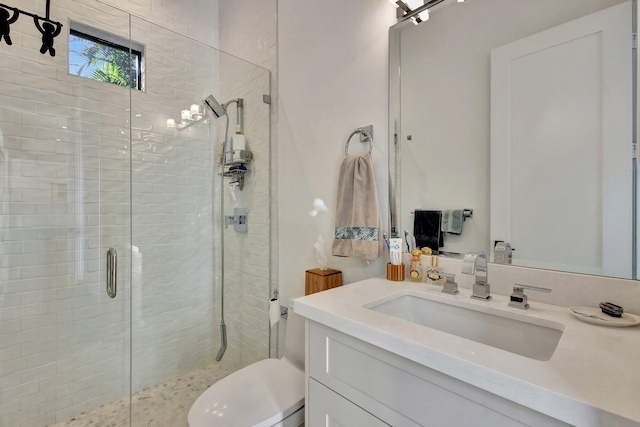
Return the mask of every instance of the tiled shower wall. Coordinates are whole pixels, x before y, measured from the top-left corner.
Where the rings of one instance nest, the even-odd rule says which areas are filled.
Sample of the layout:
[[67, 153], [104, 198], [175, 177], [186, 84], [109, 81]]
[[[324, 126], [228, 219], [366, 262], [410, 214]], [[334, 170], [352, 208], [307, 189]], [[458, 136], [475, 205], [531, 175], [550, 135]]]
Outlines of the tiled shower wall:
[[[32, 21], [22, 18], [11, 27], [13, 46], [2, 46], [0, 66], [0, 92], [3, 99], [0, 112], [2, 195], [0, 326], [0, 425], [7, 427], [44, 425], [93, 405], [128, 393], [129, 311], [128, 255], [129, 229], [128, 89], [67, 76], [66, 37], [56, 38], [57, 57], [43, 56], [38, 51], [42, 43]], [[81, 19], [96, 26], [108, 25], [112, 33], [128, 39], [128, 15], [97, 4], [95, 8], [77, 5], [72, 12], [56, 9], [53, 19]], [[120, 295], [113, 301], [106, 296], [103, 287], [104, 255], [108, 247], [117, 248], [120, 255]]]
[[214, 262], [219, 255], [219, 233], [213, 221], [219, 220], [218, 203], [214, 198], [214, 152], [216, 144], [216, 122], [198, 124], [182, 130], [167, 128], [167, 118], [179, 118], [181, 110], [200, 103], [209, 93], [218, 93], [220, 54], [215, 50], [186, 38], [177, 36], [168, 30], [137, 18], [132, 18], [131, 39], [146, 45], [146, 91], [132, 91], [132, 243], [134, 252], [132, 256], [133, 392], [213, 361], [216, 345], [219, 341], [215, 310], [219, 302], [216, 290], [219, 275], [214, 277]]
[[[277, 57], [277, 0], [219, 0], [219, 41], [220, 49], [265, 68], [271, 72], [271, 94], [270, 117], [271, 128], [270, 143], [270, 225], [270, 290], [279, 288], [278, 277], [278, 247], [277, 172], [277, 153], [278, 139], [277, 134], [278, 120], [277, 101], [278, 95], [277, 84], [278, 80]], [[271, 357], [279, 357], [278, 346], [282, 347], [284, 334], [284, 322], [280, 322], [275, 327], [271, 328]], [[245, 364], [252, 359], [244, 359]], [[287, 301], [280, 302], [286, 305]], [[232, 91], [229, 96], [234, 96]]]
[[[253, 154], [253, 160], [249, 163], [243, 190], [235, 189], [235, 201], [229, 185], [233, 178], [225, 178], [224, 193], [225, 215], [232, 215], [235, 207], [248, 209], [248, 233], [236, 233], [231, 225], [224, 233], [224, 273], [225, 319], [228, 335], [228, 350], [222, 362], [233, 370], [269, 357], [269, 328], [266, 320], [268, 316], [270, 257], [269, 237], [270, 233], [270, 199], [269, 195], [270, 175], [269, 106], [263, 102], [263, 95], [269, 95], [269, 72], [249, 63], [239, 64], [237, 58], [220, 58], [221, 78], [221, 92], [224, 100], [244, 98], [244, 129], [247, 145]], [[235, 104], [228, 109], [231, 133], [235, 130], [236, 121]], [[225, 132], [221, 123], [219, 134]]]
[[[99, 0], [102, 2], [121, 9], [155, 24], [213, 47], [218, 48], [218, 22], [219, 0], [182, 0], [178, 1], [170, 0]], [[44, 0], [38, 0], [40, 7], [44, 6]], [[55, 6], [59, 4], [58, 0], [55, 0]]]
[[[133, 391], [211, 361], [219, 344], [217, 301], [219, 277], [215, 275], [219, 236], [213, 215], [218, 183], [213, 167], [218, 123], [201, 124], [180, 132], [166, 127], [166, 120], [210, 93], [218, 94], [220, 57], [214, 51], [133, 17], [131, 38], [147, 46], [147, 91], [130, 96], [127, 89], [67, 75], [66, 34], [56, 38], [57, 57], [39, 55], [40, 42], [30, 21], [22, 19], [12, 26], [13, 47], [0, 46], [0, 157], [0, 233], [0, 427], [43, 426], [129, 393], [129, 306], [133, 308]], [[92, 0], [78, 1], [58, 0], [52, 10], [52, 18], [66, 23], [67, 17], [128, 38], [129, 16]], [[104, 252], [112, 246], [119, 250], [119, 296], [112, 301], [104, 293]], [[264, 180], [264, 141], [265, 126], [248, 129], [248, 142], [256, 152], [256, 179]], [[251, 355], [266, 353], [265, 347], [250, 341], [264, 342], [265, 319], [259, 333], [244, 329], [238, 332]], [[260, 84], [243, 82], [237, 70], [235, 95], [251, 99], [264, 91]], [[131, 225], [133, 247], [133, 300], [129, 293], [129, 229]], [[254, 284], [264, 275], [264, 252], [249, 273]], [[269, 222], [256, 209], [254, 232]], [[245, 322], [255, 325], [262, 315], [250, 308]], [[34, 12], [43, 8], [44, 1], [19, 6]], [[247, 108], [247, 124], [263, 113]], [[256, 193], [253, 203], [257, 206], [267, 196]], [[132, 201], [133, 223], [129, 222], [129, 197]], [[129, 143], [130, 108], [132, 112], [131, 147]], [[248, 301], [249, 308], [261, 306], [258, 301]]]

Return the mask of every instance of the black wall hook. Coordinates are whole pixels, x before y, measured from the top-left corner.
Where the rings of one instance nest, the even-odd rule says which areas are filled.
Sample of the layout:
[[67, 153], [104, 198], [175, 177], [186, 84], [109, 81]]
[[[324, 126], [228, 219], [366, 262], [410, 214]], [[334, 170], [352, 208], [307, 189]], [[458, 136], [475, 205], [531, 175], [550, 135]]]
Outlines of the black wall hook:
[[50, 56], [55, 57], [54, 39], [60, 34], [63, 26], [60, 22], [50, 20], [50, 4], [51, 0], [47, 0], [46, 5], [46, 17], [42, 17], [26, 11], [2, 4], [0, 4], [0, 44], [4, 38], [7, 45], [13, 45], [10, 35], [10, 26], [19, 19], [20, 14], [24, 14], [33, 18], [36, 27], [42, 36], [42, 46], [40, 51], [43, 55], [49, 52]]
[[10, 35], [10, 25], [17, 21], [19, 17], [20, 12], [18, 9], [9, 7], [8, 6], [0, 5], [0, 43], [3, 38], [7, 45], [13, 45]]
[[[55, 55], [54, 40], [60, 33], [63, 26], [59, 23], [52, 23], [49, 21], [36, 16], [34, 20], [35, 25], [42, 35], [42, 46], [40, 50], [40, 53], [44, 54], [48, 51], [53, 58]], [[43, 21], [41, 26], [40, 21]]]

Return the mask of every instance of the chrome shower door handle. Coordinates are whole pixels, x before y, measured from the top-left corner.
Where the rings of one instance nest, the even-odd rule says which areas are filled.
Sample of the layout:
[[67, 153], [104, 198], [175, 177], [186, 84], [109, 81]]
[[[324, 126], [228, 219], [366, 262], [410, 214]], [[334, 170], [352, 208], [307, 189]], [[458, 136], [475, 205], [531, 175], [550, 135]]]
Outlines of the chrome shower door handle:
[[110, 298], [115, 298], [117, 293], [117, 252], [115, 248], [110, 248], [107, 253], [107, 266], [106, 289], [107, 293]]

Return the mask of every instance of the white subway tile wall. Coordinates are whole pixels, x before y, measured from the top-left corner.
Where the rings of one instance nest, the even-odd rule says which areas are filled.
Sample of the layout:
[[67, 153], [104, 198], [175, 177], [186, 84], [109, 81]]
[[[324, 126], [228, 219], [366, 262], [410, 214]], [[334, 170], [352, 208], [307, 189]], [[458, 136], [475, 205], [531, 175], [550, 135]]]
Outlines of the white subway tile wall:
[[[144, 93], [72, 76], [67, 74], [67, 42], [65, 32], [56, 39], [56, 58], [39, 54], [40, 40], [31, 21], [22, 18], [12, 26], [13, 46], [0, 46], [0, 340], [0, 427], [43, 426], [129, 394], [130, 349], [133, 353], [133, 392], [212, 361], [219, 344], [220, 241], [219, 184], [216, 167], [220, 122], [202, 123], [182, 131], [167, 128], [166, 121], [210, 93], [219, 96], [222, 82], [231, 84], [219, 98], [244, 97], [246, 104], [246, 130], [248, 143], [256, 157], [240, 199], [249, 210], [249, 234], [242, 236], [225, 232], [229, 247], [227, 288], [230, 349], [224, 359], [238, 358], [229, 364], [240, 366], [268, 356], [267, 302], [269, 282], [269, 108], [262, 103], [262, 95], [269, 93], [269, 73], [137, 18], [131, 20], [132, 38], [146, 47], [146, 88]], [[66, 24], [68, 18], [129, 38], [129, 15], [93, 0], [57, 0], [52, 9], [52, 17]], [[110, 246], [119, 249], [118, 298], [111, 300], [104, 291], [105, 253]], [[155, 8], [157, 1], [113, 2], [123, 7]], [[44, 0], [19, 7], [35, 12], [44, 8]], [[130, 348], [130, 325], [134, 347]]]
[[132, 261], [133, 275], [132, 316], [133, 392], [212, 362], [219, 340], [216, 313], [219, 297], [215, 290], [219, 285], [214, 263], [219, 254], [219, 233], [213, 222], [219, 220], [219, 201], [214, 200], [214, 172], [213, 161], [218, 123], [214, 121], [201, 122], [183, 130], [167, 127], [167, 119], [174, 118], [179, 122], [181, 111], [201, 102], [210, 93], [219, 92], [219, 54], [216, 50], [176, 34], [155, 24], [133, 17], [131, 21], [131, 39], [145, 45], [146, 92], [132, 91], [132, 142], [132, 243], [134, 250]]
[[[172, 0], [99, 0], [149, 21], [180, 34], [184, 35], [218, 49], [218, 30], [219, 0], [182, 0], [178, 1]], [[42, 4], [46, 0], [37, 0]], [[58, 5], [59, 0], [54, 3]]]
[[[221, 50], [227, 52], [270, 70], [271, 74], [271, 94], [270, 117], [271, 128], [270, 143], [270, 151], [271, 155], [270, 164], [271, 173], [270, 178], [270, 230], [271, 248], [270, 252], [271, 264], [270, 288], [275, 289], [279, 287], [278, 279], [277, 202], [277, 129], [278, 123], [277, 100], [278, 95], [277, 86], [278, 75], [277, 62], [277, 0], [219, 0], [219, 41]], [[287, 322], [281, 322], [271, 330], [271, 357], [278, 357], [278, 336], [284, 337], [277, 331]], [[280, 340], [281, 347], [284, 340]], [[286, 305], [287, 301], [281, 301]]]
[[[222, 363], [232, 369], [238, 369], [265, 358], [269, 357], [269, 327], [268, 322], [270, 265], [270, 178], [270, 146], [269, 105], [263, 102], [263, 96], [270, 93], [270, 72], [244, 61], [240, 65], [235, 57], [220, 57], [221, 83], [222, 100], [244, 98], [244, 132], [248, 148], [252, 151], [254, 157], [248, 167], [243, 190], [235, 189], [235, 201], [231, 195], [230, 178], [225, 178], [224, 193], [224, 215], [232, 215], [234, 207], [248, 208], [248, 233], [236, 233], [231, 226], [224, 232], [225, 318], [228, 336], [228, 349]], [[230, 133], [235, 133], [236, 123], [235, 104], [229, 107]], [[224, 129], [221, 124], [219, 132], [222, 141]]]
[[[0, 65], [0, 150], [0, 233], [0, 427], [41, 426], [127, 394], [129, 390], [130, 269], [129, 264], [130, 193], [129, 126], [129, 89], [67, 75], [67, 38], [64, 34], [55, 39], [56, 58], [39, 54], [41, 39], [31, 19], [21, 17], [11, 28], [13, 46], [2, 46]], [[110, 29], [115, 34], [128, 39], [129, 16], [97, 2], [79, 4], [60, 1], [52, 12], [52, 18], [62, 21], [67, 29], [67, 17]], [[104, 291], [106, 249], [115, 247], [119, 254], [119, 295], [111, 300]], [[35, 12], [45, 5], [33, 3]]]

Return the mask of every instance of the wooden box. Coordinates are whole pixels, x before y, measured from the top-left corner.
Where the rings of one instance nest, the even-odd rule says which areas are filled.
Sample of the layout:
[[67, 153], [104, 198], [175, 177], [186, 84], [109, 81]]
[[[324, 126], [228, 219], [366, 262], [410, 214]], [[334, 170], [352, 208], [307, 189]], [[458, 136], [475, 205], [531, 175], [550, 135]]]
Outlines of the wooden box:
[[337, 287], [342, 285], [342, 271], [331, 269], [324, 270], [316, 269], [306, 270], [305, 287], [305, 295], [308, 295], [325, 290]]

